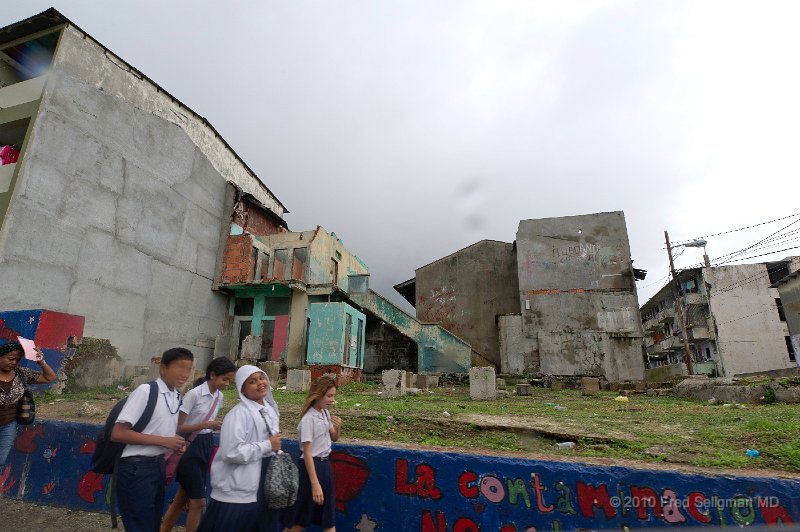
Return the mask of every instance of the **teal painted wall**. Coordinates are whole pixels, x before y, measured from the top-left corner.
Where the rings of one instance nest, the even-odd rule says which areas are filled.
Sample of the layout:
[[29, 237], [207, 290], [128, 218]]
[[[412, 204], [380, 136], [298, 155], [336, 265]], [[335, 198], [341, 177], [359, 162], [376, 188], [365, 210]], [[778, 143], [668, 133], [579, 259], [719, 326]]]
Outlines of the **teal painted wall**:
[[[366, 318], [364, 314], [344, 303], [338, 302], [329, 303], [313, 303], [309, 305], [309, 317], [310, 323], [308, 344], [306, 360], [308, 364], [325, 365], [343, 365], [345, 346], [350, 351], [350, 362], [347, 366], [363, 368], [363, 359]], [[351, 324], [349, 332], [345, 330], [348, 314], [351, 318]]]

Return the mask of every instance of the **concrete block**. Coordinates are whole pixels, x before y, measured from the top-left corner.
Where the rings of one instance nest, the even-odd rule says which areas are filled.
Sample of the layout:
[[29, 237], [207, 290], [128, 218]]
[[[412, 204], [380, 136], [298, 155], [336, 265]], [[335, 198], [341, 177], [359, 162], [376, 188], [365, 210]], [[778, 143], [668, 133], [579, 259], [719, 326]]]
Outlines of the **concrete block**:
[[497, 391], [498, 390], [505, 390], [507, 385], [505, 379], [500, 378], [496, 378], [495, 381]]
[[287, 375], [286, 390], [292, 392], [306, 392], [309, 390], [311, 382], [311, 370], [292, 369], [287, 370]]
[[481, 400], [494, 399], [496, 395], [495, 369], [492, 367], [474, 367], [469, 370], [470, 393], [471, 400]]
[[63, 367], [67, 378], [67, 386], [70, 390], [112, 385], [117, 383], [122, 379], [124, 364], [118, 355], [116, 350], [109, 340], [84, 337], [74, 357], [66, 362]]
[[382, 373], [382, 381], [383, 385], [382, 392], [382, 397], [387, 398], [394, 398], [402, 396], [406, 394], [406, 371], [402, 370], [384, 370]]
[[414, 388], [417, 380], [417, 375], [411, 372], [406, 371], [405, 378], [406, 379], [405, 384], [406, 388]]
[[582, 394], [587, 395], [592, 395], [597, 394], [600, 390], [600, 379], [595, 377], [582, 377], [581, 382], [581, 388]]
[[233, 336], [220, 335], [215, 338], [214, 347], [214, 358], [224, 356], [232, 360], [235, 359], [236, 342]]
[[636, 381], [635, 384], [635, 391], [640, 392], [646, 392], [647, 388], [646, 382], [644, 381]]
[[563, 382], [559, 380], [553, 380], [551, 383], [550, 388], [555, 391], [559, 391], [563, 389]]
[[417, 387], [423, 390], [427, 390], [431, 388], [435, 388], [439, 386], [439, 376], [431, 375], [416, 375], [416, 383]]
[[258, 367], [264, 371], [267, 375], [271, 385], [274, 388], [278, 386], [279, 377], [281, 365], [281, 361], [267, 361], [258, 364]]
[[530, 384], [524, 383], [518, 383], [515, 387], [516, 394], [520, 396], [530, 396], [532, 393], [532, 388]]

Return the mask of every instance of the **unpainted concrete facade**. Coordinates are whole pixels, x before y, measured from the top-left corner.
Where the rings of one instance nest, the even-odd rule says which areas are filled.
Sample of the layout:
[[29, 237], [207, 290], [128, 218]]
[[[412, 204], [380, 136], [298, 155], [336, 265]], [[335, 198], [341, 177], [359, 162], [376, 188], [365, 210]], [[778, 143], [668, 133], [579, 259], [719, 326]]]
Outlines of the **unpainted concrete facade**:
[[794, 358], [797, 363], [800, 352], [800, 271], [795, 271], [785, 278], [776, 284], [778, 290], [790, 337]]
[[42, 307], [86, 317], [85, 335], [109, 339], [127, 364], [142, 365], [168, 347], [185, 346], [194, 351], [200, 364], [209, 359], [226, 313], [226, 295], [212, 291], [221, 232], [231, 219], [225, 209], [226, 184], [230, 181], [281, 217], [287, 211], [208, 123], [133, 68], [61, 17], [59, 41], [36, 114], [30, 123], [25, 149], [10, 187], [8, 209], [0, 229], [0, 310]]
[[492, 364], [499, 368], [501, 360], [496, 321], [497, 315], [518, 312], [519, 308], [516, 257], [513, 244], [490, 240], [483, 240], [416, 270], [416, 317], [420, 322], [436, 323], [468, 342], [474, 350]]
[[604, 376], [608, 381], [641, 380], [644, 374], [642, 354], [642, 332], [631, 258], [624, 215], [621, 211], [586, 215], [521, 221], [517, 233], [517, 257], [522, 330], [521, 349], [523, 356], [533, 364], [526, 372], [554, 375]]

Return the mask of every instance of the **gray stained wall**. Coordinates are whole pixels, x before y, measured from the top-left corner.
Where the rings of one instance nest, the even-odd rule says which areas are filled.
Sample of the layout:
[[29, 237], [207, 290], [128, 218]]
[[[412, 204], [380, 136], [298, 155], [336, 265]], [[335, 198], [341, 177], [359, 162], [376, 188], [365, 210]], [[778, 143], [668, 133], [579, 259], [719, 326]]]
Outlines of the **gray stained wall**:
[[500, 353], [496, 320], [497, 315], [519, 312], [516, 258], [512, 244], [488, 240], [484, 240], [416, 270], [416, 316], [419, 321], [439, 324], [444, 328], [469, 343], [476, 352], [500, 367]]
[[63, 32], [8, 213], [0, 234], [0, 309], [44, 308], [86, 316], [85, 336], [109, 338], [127, 364], [144, 364], [167, 348], [178, 345], [190, 347], [202, 362], [212, 355], [215, 336], [221, 333], [226, 297], [211, 290], [222, 224], [229, 223], [223, 209], [226, 181], [233, 181], [281, 215], [285, 210], [252, 176], [207, 125], [178, 103], [70, 25]]
[[368, 373], [376, 374], [388, 369], [401, 369], [417, 373], [418, 365], [418, 348], [415, 342], [402, 334], [386, 323], [371, 319], [368, 315], [366, 324], [365, 337], [365, 352], [363, 373]]
[[532, 365], [527, 372], [554, 375], [601, 375], [612, 381], [643, 379], [642, 331], [624, 215], [621, 211], [586, 215], [521, 221], [517, 232], [517, 247], [520, 309], [522, 314], [521, 353]]

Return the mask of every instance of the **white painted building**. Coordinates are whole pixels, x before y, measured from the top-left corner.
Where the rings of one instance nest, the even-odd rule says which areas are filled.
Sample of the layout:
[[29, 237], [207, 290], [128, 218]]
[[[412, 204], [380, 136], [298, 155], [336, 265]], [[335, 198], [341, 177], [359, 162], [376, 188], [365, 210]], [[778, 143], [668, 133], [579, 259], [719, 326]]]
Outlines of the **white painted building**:
[[660, 372], [663, 376], [686, 373], [683, 334], [685, 328], [690, 347], [694, 372], [728, 377], [795, 368], [798, 364], [789, 340], [789, 332], [777, 289], [772, 284], [793, 272], [800, 270], [800, 257], [793, 257], [777, 262], [706, 267], [683, 270], [678, 274], [679, 298], [685, 321], [684, 328], [680, 324], [674, 295], [675, 291], [673, 283], [669, 283], [640, 308], [645, 336], [646, 364], [651, 373], [656, 368], [665, 367]]

